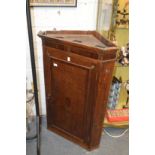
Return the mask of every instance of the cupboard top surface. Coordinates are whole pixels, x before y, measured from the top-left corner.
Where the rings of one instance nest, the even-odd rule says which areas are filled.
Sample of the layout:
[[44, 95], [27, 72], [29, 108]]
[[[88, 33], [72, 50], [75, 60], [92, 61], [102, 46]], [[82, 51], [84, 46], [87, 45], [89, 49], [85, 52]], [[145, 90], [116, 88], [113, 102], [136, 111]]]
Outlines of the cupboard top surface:
[[89, 34], [90, 35], [78, 34], [49, 34], [48, 36], [52, 38], [54, 38], [67, 41], [79, 44], [82, 44], [88, 46], [95, 46], [93, 47], [103, 48], [107, 47], [107, 46], [95, 37], [93, 35]]
[[101, 36], [100, 34], [95, 31], [45, 31], [43, 32], [39, 32], [38, 36], [39, 35], [42, 38], [49, 38], [64, 41], [66, 41], [74, 44], [83, 45], [90, 47], [96, 48], [102, 50], [110, 48], [117, 48], [115, 44], [114, 44], [110, 41]]

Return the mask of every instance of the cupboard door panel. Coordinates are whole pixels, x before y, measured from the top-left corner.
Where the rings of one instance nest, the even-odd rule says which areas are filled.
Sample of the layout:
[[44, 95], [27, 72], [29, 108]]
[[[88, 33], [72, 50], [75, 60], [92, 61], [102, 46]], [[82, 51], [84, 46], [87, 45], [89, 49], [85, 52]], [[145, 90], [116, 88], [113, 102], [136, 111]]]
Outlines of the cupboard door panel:
[[83, 140], [85, 139], [85, 131], [87, 130], [86, 125], [90, 123], [91, 122], [87, 122], [87, 110], [90, 109], [89, 94], [93, 94], [94, 89], [90, 90], [90, 86], [92, 89], [92, 82], [96, 76], [95, 72], [96, 68], [95, 63], [94, 65], [90, 65], [90, 61], [87, 66], [87, 60], [85, 64], [86, 65], [80, 65], [80, 63], [70, 62], [52, 56], [52, 50], [49, 56], [50, 60], [50, 71], [51, 77], [50, 81], [51, 87], [51, 91], [49, 103], [47, 105], [47, 116], [50, 121], [51, 125], [50, 126], [66, 132], [70, 135], [72, 135], [79, 138]]

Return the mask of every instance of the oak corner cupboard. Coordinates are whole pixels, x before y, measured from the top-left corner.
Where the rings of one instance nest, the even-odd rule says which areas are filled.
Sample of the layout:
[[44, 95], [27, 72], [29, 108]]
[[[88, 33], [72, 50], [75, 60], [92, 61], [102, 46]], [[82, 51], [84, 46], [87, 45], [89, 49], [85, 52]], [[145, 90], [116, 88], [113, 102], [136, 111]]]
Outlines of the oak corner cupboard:
[[109, 91], [110, 86], [112, 78], [112, 74], [116, 57], [117, 47], [111, 42], [103, 37], [95, 31], [45, 31], [43, 32], [39, 31], [38, 36], [42, 38], [43, 51], [44, 73], [45, 81], [46, 97], [47, 119], [47, 125], [48, 129], [72, 141], [89, 150], [95, 149], [99, 147], [100, 140], [102, 132], [104, 118]]

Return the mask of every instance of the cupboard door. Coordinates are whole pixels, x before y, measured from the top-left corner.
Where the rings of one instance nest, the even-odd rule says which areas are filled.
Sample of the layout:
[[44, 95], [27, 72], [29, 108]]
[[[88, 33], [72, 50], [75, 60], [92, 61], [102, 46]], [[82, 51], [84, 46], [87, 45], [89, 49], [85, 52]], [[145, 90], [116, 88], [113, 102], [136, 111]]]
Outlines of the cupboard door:
[[[92, 106], [94, 99], [93, 95], [95, 95], [95, 87], [96, 71], [97, 65], [89, 59], [85, 59], [85, 57], [81, 57], [79, 62], [77, 54], [68, 53], [53, 49], [49, 48], [46, 52], [49, 60], [48, 62], [50, 67], [48, 71], [50, 75], [50, 80], [49, 84], [50, 90], [48, 97], [47, 106], [47, 118], [49, 123], [48, 126], [66, 134], [83, 141], [86, 138], [85, 135], [88, 135], [88, 131], [90, 123], [90, 118], [88, 119]], [[45, 75], [45, 81], [47, 78]]]

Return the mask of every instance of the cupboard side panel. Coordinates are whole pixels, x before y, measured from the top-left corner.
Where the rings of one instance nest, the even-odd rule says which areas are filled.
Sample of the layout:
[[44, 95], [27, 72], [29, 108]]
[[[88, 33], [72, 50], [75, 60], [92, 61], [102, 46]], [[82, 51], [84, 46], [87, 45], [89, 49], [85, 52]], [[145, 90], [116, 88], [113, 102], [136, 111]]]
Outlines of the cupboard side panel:
[[100, 140], [102, 133], [103, 127], [103, 123], [106, 110], [106, 108], [109, 92], [110, 86], [112, 79], [112, 75], [114, 67], [115, 60], [114, 60], [112, 61], [111, 61], [100, 64], [100, 71], [98, 84], [98, 88], [97, 93], [96, 102], [94, 106], [93, 116], [91, 132], [90, 148], [99, 146]]

